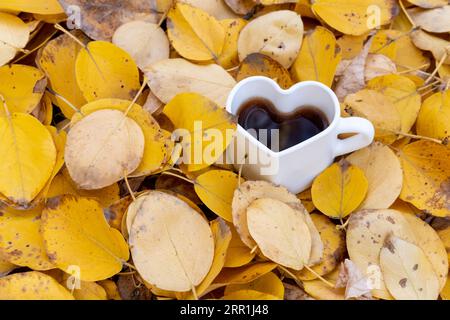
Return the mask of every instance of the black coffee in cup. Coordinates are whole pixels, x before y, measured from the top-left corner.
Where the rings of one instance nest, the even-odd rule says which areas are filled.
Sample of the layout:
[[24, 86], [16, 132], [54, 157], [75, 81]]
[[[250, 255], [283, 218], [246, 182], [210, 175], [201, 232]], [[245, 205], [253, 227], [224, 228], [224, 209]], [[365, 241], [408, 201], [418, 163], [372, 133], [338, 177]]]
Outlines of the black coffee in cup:
[[[288, 113], [280, 113], [271, 102], [265, 99], [260, 98], [256, 98], [248, 101], [241, 106], [238, 113], [238, 123], [246, 130], [256, 134], [256, 138], [274, 151], [282, 151], [287, 149], [311, 138], [325, 130], [329, 125], [329, 121], [323, 112], [314, 106], [299, 106], [294, 112]], [[278, 137], [279, 143], [271, 139], [275, 137]], [[272, 130], [278, 130], [277, 134], [273, 134]]]

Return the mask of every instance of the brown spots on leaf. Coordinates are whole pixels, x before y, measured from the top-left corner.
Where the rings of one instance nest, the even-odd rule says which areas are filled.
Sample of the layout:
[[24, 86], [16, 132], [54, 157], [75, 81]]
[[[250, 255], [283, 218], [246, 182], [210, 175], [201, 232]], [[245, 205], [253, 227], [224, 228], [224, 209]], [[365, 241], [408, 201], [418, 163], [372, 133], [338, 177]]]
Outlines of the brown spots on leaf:
[[46, 207], [49, 209], [54, 210], [62, 203], [63, 196], [57, 196], [59, 197], [55, 197], [48, 200], [47, 203]]
[[391, 217], [389, 216], [385, 218], [387, 219], [386, 220], [392, 224], [396, 224], [395, 220]]
[[407, 278], [403, 278], [399, 281], [399, 285], [403, 288], [405, 288], [407, 283]]
[[43, 78], [37, 81], [33, 89], [33, 93], [43, 94], [42, 93], [44, 92], [47, 85], [47, 79], [48, 78], [44, 77]]
[[395, 248], [393, 244], [390, 240], [391, 239], [387, 238], [384, 244], [384, 247], [388, 249], [392, 254], [395, 254]]

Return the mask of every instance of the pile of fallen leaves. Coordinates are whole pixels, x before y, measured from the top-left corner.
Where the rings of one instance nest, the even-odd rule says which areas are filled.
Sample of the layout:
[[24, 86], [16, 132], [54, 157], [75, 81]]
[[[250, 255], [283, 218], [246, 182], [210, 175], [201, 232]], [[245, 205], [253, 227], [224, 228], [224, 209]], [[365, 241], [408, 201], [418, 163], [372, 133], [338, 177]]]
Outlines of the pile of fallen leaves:
[[[450, 283], [448, 279], [450, 239], [450, 6], [447, 0], [142, 0], [130, 1], [108, 0], [0, 0], [0, 299], [439, 299], [450, 299]], [[227, 149], [227, 143], [209, 140], [208, 131], [235, 129], [235, 121], [223, 108], [229, 92], [240, 79], [259, 74], [275, 79], [284, 88], [303, 80], [317, 80], [333, 88], [341, 101], [342, 116], [362, 116], [372, 121], [377, 131], [375, 144], [340, 159], [315, 179], [311, 189], [297, 195], [263, 181], [245, 181], [233, 167], [216, 163], [220, 156], [195, 164], [179, 164], [183, 144], [190, 143], [171, 136], [176, 129], [195, 131], [194, 121], [202, 121], [203, 148]]]

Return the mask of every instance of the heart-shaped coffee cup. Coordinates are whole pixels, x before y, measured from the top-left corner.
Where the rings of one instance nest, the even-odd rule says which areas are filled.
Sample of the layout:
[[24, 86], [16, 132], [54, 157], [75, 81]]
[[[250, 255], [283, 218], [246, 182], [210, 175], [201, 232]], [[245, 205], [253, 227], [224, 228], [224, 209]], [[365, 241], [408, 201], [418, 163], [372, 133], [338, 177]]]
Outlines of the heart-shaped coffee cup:
[[[242, 168], [242, 174], [246, 179], [255, 180], [266, 180], [286, 187], [293, 193], [301, 192], [310, 186], [315, 177], [332, 164], [336, 157], [352, 152], [370, 145], [374, 138], [374, 128], [371, 122], [363, 118], [354, 117], [346, 118], [340, 118], [340, 105], [337, 97], [331, 89], [321, 83], [313, 81], [300, 82], [287, 90], [280, 88], [276, 82], [269, 78], [257, 76], [248, 78], [238, 83], [229, 95], [227, 102], [227, 111], [237, 117], [241, 108], [249, 101], [253, 99], [262, 99], [270, 101], [279, 113], [287, 114], [312, 106], [320, 111], [327, 119], [329, 126], [321, 132], [307, 140], [280, 152], [273, 151], [255, 137], [254, 133], [249, 132], [239, 125], [236, 138], [227, 150], [226, 158], [228, 163], [234, 164], [236, 168]], [[356, 134], [346, 139], [339, 139], [340, 134]]]

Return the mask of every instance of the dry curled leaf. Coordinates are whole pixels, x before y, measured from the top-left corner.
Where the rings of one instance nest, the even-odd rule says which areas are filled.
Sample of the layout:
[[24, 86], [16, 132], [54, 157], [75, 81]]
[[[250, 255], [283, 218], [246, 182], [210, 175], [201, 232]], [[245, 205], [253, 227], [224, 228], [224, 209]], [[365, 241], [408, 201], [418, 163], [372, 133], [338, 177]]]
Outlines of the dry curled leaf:
[[[158, 16], [153, 9], [150, 1], [140, 0], [131, 1], [111, 0], [58, 0], [61, 5], [69, 16], [75, 13], [82, 16], [82, 22], [79, 27], [91, 38], [95, 40], [101, 40], [110, 41], [116, 29], [125, 23], [136, 20], [143, 20], [154, 23], [158, 22]], [[80, 11], [73, 12], [75, 7]]]
[[345, 288], [345, 299], [368, 300], [372, 299], [371, 290], [368, 280], [366, 277], [351, 260], [347, 259], [342, 263], [338, 280], [336, 284], [336, 288]]

